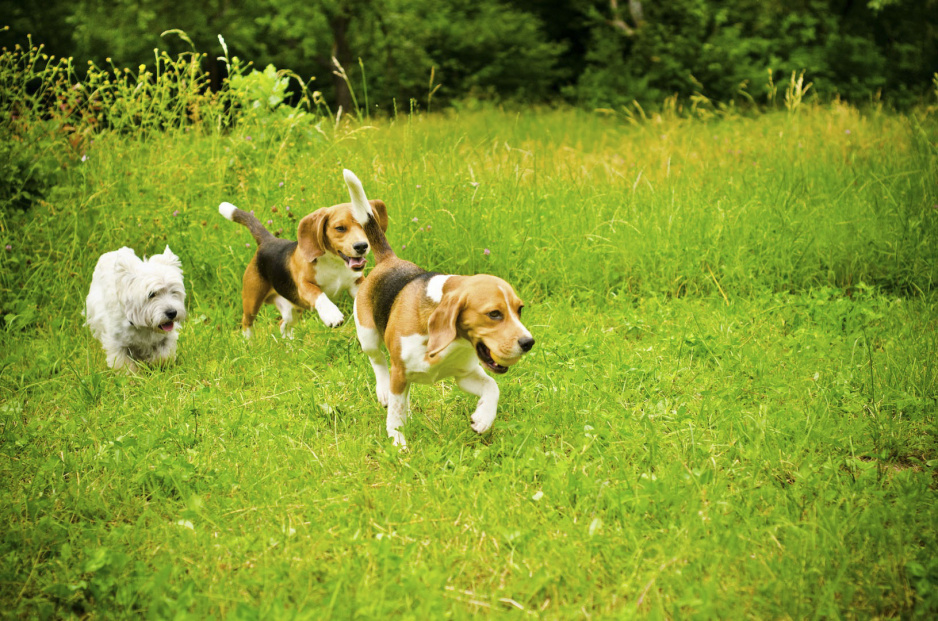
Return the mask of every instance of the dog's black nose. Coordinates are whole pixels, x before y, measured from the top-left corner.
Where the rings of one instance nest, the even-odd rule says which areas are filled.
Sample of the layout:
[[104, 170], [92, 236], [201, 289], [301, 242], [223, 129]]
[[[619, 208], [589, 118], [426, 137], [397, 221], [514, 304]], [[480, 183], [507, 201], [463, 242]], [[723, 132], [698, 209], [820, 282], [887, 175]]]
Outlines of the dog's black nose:
[[367, 242], [360, 242], [353, 245], [354, 250], [361, 256], [365, 254], [368, 250], [369, 246]]
[[529, 336], [524, 336], [519, 339], [518, 343], [524, 352], [528, 352], [534, 347], [535, 341], [533, 337]]
[[177, 315], [177, 311], [174, 309], [170, 309], [166, 311], [165, 310], [165, 314], [168, 319], [174, 319]]

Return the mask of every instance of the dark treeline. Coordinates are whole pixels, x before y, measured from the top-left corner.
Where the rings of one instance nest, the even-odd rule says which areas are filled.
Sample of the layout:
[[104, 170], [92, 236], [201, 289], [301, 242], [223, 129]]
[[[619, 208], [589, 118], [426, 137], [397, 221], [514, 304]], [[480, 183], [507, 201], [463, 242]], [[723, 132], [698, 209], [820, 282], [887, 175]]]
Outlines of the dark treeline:
[[[120, 67], [154, 64], [154, 48], [174, 54], [192, 50], [188, 42], [166, 30], [182, 29], [197, 49], [211, 59], [223, 54], [217, 35], [223, 36], [231, 53], [262, 68], [269, 63], [315, 80], [310, 86], [348, 111], [353, 95], [334, 71], [333, 57], [344, 67], [361, 106], [366, 92], [372, 106], [407, 108], [414, 99], [419, 106], [467, 99], [513, 99], [534, 102], [563, 100], [587, 107], [617, 107], [635, 100], [651, 105], [675, 94], [683, 98], [698, 94], [715, 101], [766, 100], [770, 69], [775, 82], [787, 82], [792, 71], [802, 72], [820, 97], [838, 96], [859, 103], [878, 97], [900, 107], [915, 103], [930, 89], [938, 64], [938, 0], [472, 0], [207, 0], [183, 3], [173, 0], [0, 0], [0, 19], [11, 28], [2, 34], [2, 45], [24, 44], [28, 33], [51, 54]], [[210, 72], [219, 69], [213, 61], [206, 61]]]

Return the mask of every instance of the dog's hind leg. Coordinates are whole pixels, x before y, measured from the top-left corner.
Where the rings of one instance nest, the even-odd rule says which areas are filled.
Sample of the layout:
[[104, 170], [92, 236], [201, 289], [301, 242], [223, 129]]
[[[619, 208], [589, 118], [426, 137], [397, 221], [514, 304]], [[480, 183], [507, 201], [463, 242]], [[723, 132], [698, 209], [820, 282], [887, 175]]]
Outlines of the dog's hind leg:
[[353, 306], [353, 316], [355, 321], [357, 337], [364, 353], [368, 356], [375, 375], [376, 383], [376, 395], [379, 402], [382, 406], [388, 407], [390, 378], [386, 358], [380, 348], [381, 336], [375, 327], [368, 328], [359, 321], [357, 302]]
[[406, 448], [406, 440], [400, 429], [407, 421], [409, 414], [409, 397], [410, 385], [407, 381], [403, 370], [399, 368], [392, 368], [391, 377], [388, 409], [386, 423], [386, 428], [388, 435], [392, 439], [395, 446]]
[[242, 329], [245, 338], [250, 338], [252, 334], [252, 327], [257, 314], [271, 290], [271, 285], [260, 273], [256, 266], [256, 259], [252, 258], [246, 269], [243, 277], [242, 300], [243, 304]]

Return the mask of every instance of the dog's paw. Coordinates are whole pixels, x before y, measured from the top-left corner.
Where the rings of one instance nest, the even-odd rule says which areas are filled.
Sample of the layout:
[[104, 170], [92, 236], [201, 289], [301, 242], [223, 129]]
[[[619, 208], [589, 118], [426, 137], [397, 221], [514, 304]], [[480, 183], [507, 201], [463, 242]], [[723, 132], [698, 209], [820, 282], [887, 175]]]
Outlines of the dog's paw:
[[123, 372], [129, 374], [136, 374], [138, 371], [138, 367], [133, 359], [120, 350], [107, 351], [107, 365], [114, 370]]
[[491, 429], [495, 419], [495, 415], [494, 412], [481, 411], [476, 410], [471, 418], [472, 422], [471, 427], [477, 434], [483, 434]]
[[342, 324], [344, 320], [344, 317], [341, 311], [333, 304], [330, 301], [328, 304], [322, 303], [317, 303], [317, 310], [321, 319], [327, 327], [336, 327]]
[[397, 447], [402, 450], [407, 450], [407, 444], [404, 435], [400, 431], [396, 430], [388, 430], [388, 436], [393, 440], [393, 445]]
[[387, 381], [383, 382], [379, 379], [376, 384], [376, 396], [378, 401], [383, 407], [387, 408], [389, 403], [389, 385]]

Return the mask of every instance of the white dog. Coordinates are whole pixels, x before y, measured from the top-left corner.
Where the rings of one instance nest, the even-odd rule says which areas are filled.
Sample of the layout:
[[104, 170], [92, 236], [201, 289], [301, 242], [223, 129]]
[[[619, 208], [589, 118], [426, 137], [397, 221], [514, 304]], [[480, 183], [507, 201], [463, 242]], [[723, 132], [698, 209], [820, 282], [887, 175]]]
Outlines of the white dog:
[[136, 372], [136, 362], [159, 363], [174, 358], [178, 336], [177, 324], [185, 319], [185, 292], [180, 259], [167, 247], [163, 253], [142, 262], [131, 248], [124, 247], [101, 256], [95, 268], [90, 289], [86, 301], [86, 323], [106, 351], [108, 367]]

